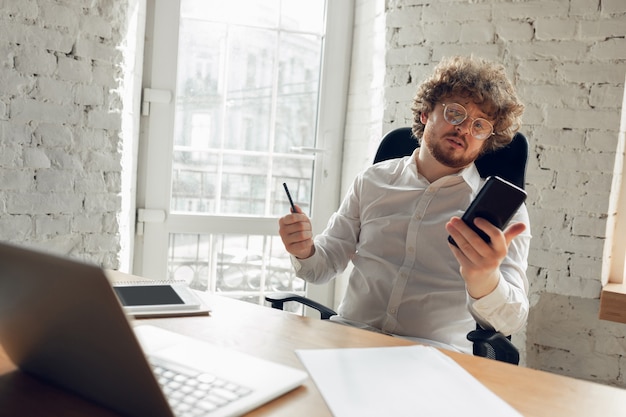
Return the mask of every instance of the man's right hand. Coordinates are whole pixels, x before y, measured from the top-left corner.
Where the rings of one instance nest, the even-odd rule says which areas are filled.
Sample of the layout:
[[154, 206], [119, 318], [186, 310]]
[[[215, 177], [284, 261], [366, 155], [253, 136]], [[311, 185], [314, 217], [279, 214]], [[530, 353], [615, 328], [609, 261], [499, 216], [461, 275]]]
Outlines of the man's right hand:
[[289, 253], [300, 259], [308, 258], [314, 254], [315, 248], [313, 243], [312, 226], [310, 219], [302, 211], [300, 207], [296, 205], [297, 212], [289, 214], [279, 219], [279, 233], [286, 249]]

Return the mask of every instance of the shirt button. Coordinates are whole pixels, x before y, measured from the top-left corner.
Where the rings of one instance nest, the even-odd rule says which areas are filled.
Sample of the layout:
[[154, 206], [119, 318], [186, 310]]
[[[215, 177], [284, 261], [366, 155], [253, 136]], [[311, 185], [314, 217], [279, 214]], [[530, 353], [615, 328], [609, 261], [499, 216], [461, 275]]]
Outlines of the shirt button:
[[410, 253], [414, 253], [415, 249], [414, 247], [408, 247], [408, 252]]
[[397, 308], [394, 307], [390, 309], [390, 313], [395, 315], [397, 311]]

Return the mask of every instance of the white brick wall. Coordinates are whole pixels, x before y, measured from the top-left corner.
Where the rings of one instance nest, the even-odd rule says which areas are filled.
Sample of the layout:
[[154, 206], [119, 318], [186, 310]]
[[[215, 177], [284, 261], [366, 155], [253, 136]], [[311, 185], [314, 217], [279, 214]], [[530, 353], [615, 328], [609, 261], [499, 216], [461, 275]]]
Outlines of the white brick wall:
[[[528, 203], [533, 235], [528, 271], [532, 309], [526, 332], [515, 336], [514, 341], [522, 350], [527, 366], [619, 386], [626, 387], [626, 326], [598, 320], [601, 264], [610, 187], [618, 134], [626, 64], [626, 2], [622, 0], [559, 0], [537, 1], [387, 0], [385, 6], [385, 31], [372, 25], [373, 32], [355, 31], [354, 47], [366, 49], [380, 37], [386, 35], [383, 131], [411, 124], [410, 102], [420, 81], [442, 57], [454, 54], [472, 54], [503, 62], [527, 107], [522, 130], [530, 140], [530, 155], [527, 176]], [[382, 132], [371, 131], [371, 136], [353, 136], [353, 129], [362, 123], [375, 124], [379, 121], [372, 112], [363, 120], [356, 113], [349, 114], [345, 154], [349, 159], [359, 155], [364, 164], [344, 169], [343, 184], [348, 184], [357, 172], [371, 161], [362, 154], [371, 149], [371, 142], [379, 140]], [[364, 72], [381, 64], [379, 57], [353, 51], [353, 67], [365, 81]], [[381, 85], [352, 81], [351, 90], [359, 92], [359, 104], [368, 103], [365, 92], [371, 88], [370, 103], [375, 103]], [[357, 1], [357, 16], [369, 16], [372, 10], [381, 10], [378, 2]]]
[[134, 165], [126, 165], [122, 175], [123, 160], [133, 153], [136, 106], [132, 105], [132, 96], [122, 96], [137, 70], [134, 53], [138, 50], [133, 40], [143, 40], [135, 32], [129, 41], [125, 36], [141, 24], [141, 14], [146, 1], [84, 0], [5, 0], [1, 2], [0, 17], [0, 240], [30, 245], [92, 261], [108, 268], [122, 268], [129, 263], [133, 195], [121, 191], [133, 188]]

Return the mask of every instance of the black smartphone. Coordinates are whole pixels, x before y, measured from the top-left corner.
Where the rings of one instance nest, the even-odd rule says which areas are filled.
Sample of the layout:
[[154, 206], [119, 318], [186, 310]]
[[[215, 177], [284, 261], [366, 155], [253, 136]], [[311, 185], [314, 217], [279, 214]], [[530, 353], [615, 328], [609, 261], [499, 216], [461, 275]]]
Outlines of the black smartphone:
[[[474, 218], [479, 217], [483, 218], [502, 230], [525, 200], [527, 196], [526, 192], [519, 187], [497, 176], [491, 176], [487, 180], [477, 195], [463, 215], [461, 219], [485, 241], [490, 242], [490, 237], [474, 225]], [[457, 246], [452, 237], [448, 235], [448, 241], [453, 245]]]

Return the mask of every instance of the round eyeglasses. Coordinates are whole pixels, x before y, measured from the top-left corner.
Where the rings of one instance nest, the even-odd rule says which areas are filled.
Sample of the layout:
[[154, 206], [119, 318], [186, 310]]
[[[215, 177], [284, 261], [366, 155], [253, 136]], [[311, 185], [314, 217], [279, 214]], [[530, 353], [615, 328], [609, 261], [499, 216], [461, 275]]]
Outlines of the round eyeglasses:
[[457, 126], [464, 122], [469, 117], [472, 122], [470, 128], [470, 132], [473, 137], [479, 140], [484, 140], [493, 134], [493, 125], [487, 120], [483, 118], [473, 118], [469, 116], [467, 110], [461, 105], [457, 103], [446, 104], [442, 103], [444, 109], [443, 114], [446, 121], [452, 125]]

